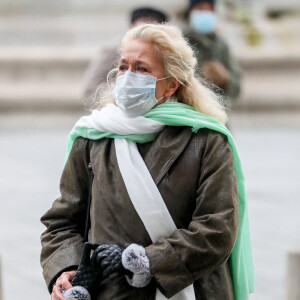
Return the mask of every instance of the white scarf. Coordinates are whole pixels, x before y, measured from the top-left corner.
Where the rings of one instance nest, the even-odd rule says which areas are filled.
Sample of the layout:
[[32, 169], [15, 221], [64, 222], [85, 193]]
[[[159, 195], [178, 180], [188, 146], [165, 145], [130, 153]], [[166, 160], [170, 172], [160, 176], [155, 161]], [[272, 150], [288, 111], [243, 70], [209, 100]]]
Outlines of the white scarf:
[[[125, 139], [115, 139], [115, 146], [118, 165], [128, 193], [134, 207], [142, 221], [152, 241], [156, 242], [159, 237], [168, 237], [177, 229], [174, 222], [148, 169], [137, 148], [136, 144]], [[114, 105], [108, 105], [100, 111], [95, 111], [89, 116], [82, 118], [74, 125], [80, 127], [93, 128], [103, 132], [111, 132], [124, 135], [131, 134], [139, 134], [152, 133], [160, 131], [165, 127], [162, 123], [143, 117], [128, 118], [119, 108]], [[195, 299], [193, 284], [186, 288], [170, 299], [175, 300], [191, 300]], [[168, 299], [157, 289], [156, 294], [156, 300]]]

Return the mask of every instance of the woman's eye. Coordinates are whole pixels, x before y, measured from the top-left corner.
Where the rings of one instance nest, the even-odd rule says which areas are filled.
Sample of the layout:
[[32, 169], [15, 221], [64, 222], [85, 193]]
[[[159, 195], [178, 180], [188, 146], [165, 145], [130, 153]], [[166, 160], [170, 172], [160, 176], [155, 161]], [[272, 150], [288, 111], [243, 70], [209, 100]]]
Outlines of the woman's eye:
[[119, 67], [119, 71], [125, 71], [129, 68], [125, 65], [120, 65]]
[[137, 71], [142, 72], [147, 72], [147, 69], [141, 66], [138, 66], [137, 69]]

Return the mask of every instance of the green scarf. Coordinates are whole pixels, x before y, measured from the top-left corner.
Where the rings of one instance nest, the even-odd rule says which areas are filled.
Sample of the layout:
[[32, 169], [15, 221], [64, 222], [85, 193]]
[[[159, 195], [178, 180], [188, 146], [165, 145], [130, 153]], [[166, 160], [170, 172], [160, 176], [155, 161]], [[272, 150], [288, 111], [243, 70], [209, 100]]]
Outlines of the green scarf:
[[[247, 200], [245, 188], [244, 179], [241, 163], [233, 137], [224, 124], [219, 122], [213, 118], [198, 112], [191, 106], [176, 102], [172, 102], [162, 104], [154, 108], [143, 116], [169, 126], [186, 126], [191, 127], [191, 130], [196, 133], [200, 128], [207, 128], [221, 133], [225, 135], [233, 152], [234, 160], [234, 165], [237, 181], [239, 204], [239, 224], [237, 238], [233, 249], [229, 259], [229, 263], [232, 277], [234, 291], [236, 300], [245, 300], [249, 299], [249, 294], [254, 292], [254, 277], [252, 256], [249, 227], [248, 218]], [[69, 135], [66, 154], [67, 159], [75, 139], [80, 136], [88, 139], [97, 140], [103, 138], [123, 138], [138, 143], [145, 143], [154, 140], [159, 133], [149, 134], [130, 134], [125, 136], [121, 136], [110, 132], [100, 132], [94, 129], [79, 127], [74, 127]]]

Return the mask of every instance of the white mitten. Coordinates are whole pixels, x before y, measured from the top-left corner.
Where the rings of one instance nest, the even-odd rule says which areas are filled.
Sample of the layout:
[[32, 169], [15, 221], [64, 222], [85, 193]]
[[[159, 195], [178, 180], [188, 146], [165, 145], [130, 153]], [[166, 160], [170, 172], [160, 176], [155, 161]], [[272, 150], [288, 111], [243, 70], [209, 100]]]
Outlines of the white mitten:
[[63, 293], [64, 296], [66, 300], [91, 300], [91, 298], [89, 293], [84, 287], [78, 286], [76, 286], [64, 292]]
[[123, 251], [122, 256], [122, 263], [125, 269], [129, 270], [133, 273], [132, 277], [126, 275], [127, 280], [130, 285], [137, 288], [141, 288], [146, 286], [150, 283], [152, 275], [151, 276], [149, 260], [146, 255], [144, 247], [136, 244], [131, 244]]

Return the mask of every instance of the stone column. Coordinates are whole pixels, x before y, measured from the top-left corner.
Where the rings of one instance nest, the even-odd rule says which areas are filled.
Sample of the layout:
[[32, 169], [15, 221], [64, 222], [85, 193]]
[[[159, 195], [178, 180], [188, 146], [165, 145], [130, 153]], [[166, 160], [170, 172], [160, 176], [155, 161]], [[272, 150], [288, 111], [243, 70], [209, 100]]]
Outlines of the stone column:
[[288, 300], [299, 300], [300, 298], [300, 250], [300, 246], [299, 246], [292, 249], [288, 252], [287, 266], [286, 285], [286, 290], [285, 299]]
[[3, 293], [2, 284], [2, 278], [1, 275], [2, 274], [1, 270], [2, 272], [1, 267], [1, 256], [0, 259], [0, 300], [3, 300], [2, 293]]

